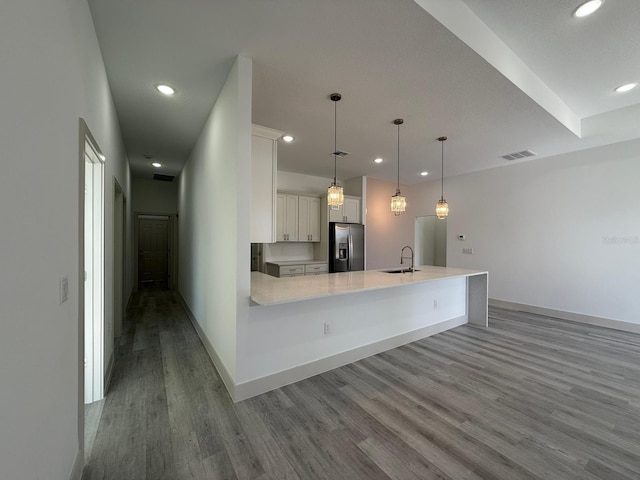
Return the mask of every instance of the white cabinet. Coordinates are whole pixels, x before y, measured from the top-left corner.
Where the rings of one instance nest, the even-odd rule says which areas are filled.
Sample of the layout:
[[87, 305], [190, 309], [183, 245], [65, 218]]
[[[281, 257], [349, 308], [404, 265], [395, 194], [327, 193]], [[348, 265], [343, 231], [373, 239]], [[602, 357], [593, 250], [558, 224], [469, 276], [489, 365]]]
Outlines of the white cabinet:
[[284, 262], [284, 264], [276, 262], [266, 262], [266, 274], [277, 277], [292, 277], [310, 275], [315, 275], [326, 274], [328, 271], [328, 264], [323, 262], [303, 261], [299, 264], [292, 262]]
[[252, 124], [251, 167], [251, 232], [250, 237], [252, 243], [272, 243], [276, 241], [276, 203], [277, 181], [277, 140], [284, 132]]
[[298, 214], [298, 195], [294, 195], [282, 193], [278, 193], [276, 197], [276, 241], [280, 242], [287, 241], [298, 241], [298, 227], [299, 221]]
[[302, 195], [298, 197], [298, 211], [299, 215], [298, 232], [298, 240], [301, 242], [320, 242], [320, 197], [310, 197]]
[[276, 241], [281, 242], [320, 242], [320, 198], [279, 192], [276, 197]]
[[359, 223], [361, 223], [360, 214], [360, 199], [356, 197], [346, 197], [345, 195], [343, 204], [336, 211], [327, 206], [329, 209], [329, 222]]
[[306, 264], [305, 267], [305, 275], [317, 275], [321, 274], [328, 273], [328, 265], [325, 263], [321, 264]]

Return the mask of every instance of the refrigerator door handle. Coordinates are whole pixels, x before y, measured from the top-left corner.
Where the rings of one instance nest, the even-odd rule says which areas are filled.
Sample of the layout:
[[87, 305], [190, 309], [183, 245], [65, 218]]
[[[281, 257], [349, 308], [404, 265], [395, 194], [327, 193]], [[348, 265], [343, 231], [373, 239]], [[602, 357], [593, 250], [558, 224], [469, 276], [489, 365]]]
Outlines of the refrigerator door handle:
[[350, 233], [348, 236], [349, 253], [348, 258], [348, 271], [352, 271], [352, 265], [353, 247], [353, 243], [352, 236]]

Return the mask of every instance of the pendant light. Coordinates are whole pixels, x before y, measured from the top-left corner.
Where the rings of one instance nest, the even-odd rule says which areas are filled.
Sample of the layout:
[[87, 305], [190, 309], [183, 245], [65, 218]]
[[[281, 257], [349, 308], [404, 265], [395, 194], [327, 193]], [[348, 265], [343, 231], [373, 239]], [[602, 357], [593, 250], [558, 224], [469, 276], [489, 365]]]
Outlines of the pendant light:
[[399, 185], [400, 167], [400, 127], [403, 123], [403, 119], [396, 119], [392, 122], [397, 126], [398, 132], [397, 136], [398, 140], [398, 167], [397, 184], [397, 188], [395, 194], [391, 198], [391, 210], [395, 216], [399, 216], [403, 212], [405, 211], [406, 205], [406, 199], [401, 193]]
[[344, 202], [343, 188], [337, 184], [337, 156], [342, 156], [344, 153], [337, 150], [337, 102], [341, 100], [342, 96], [338, 93], [334, 93], [330, 95], [330, 99], [334, 102], [334, 150], [333, 154], [334, 158], [334, 177], [332, 183], [328, 189], [327, 196], [327, 202], [329, 207], [333, 210], [339, 210], [339, 208]]
[[442, 168], [441, 187], [441, 197], [436, 206], [436, 214], [438, 219], [444, 219], [448, 216], [449, 210], [448, 204], [444, 198], [443, 193], [444, 167], [443, 168], [444, 148], [444, 143], [447, 139], [446, 135], [438, 138], [441, 143], [441, 164]]

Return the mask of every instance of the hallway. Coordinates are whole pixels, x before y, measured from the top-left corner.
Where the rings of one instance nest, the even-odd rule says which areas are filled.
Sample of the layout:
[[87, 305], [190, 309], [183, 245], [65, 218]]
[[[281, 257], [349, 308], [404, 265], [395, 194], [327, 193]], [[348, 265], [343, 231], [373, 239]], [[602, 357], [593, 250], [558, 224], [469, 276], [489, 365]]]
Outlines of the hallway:
[[103, 407], [99, 428], [86, 465], [84, 480], [201, 479], [330, 479], [503, 479], [622, 480], [640, 477], [640, 336], [516, 312], [492, 309], [489, 330], [461, 327], [233, 405], [174, 292], [163, 290], [146, 290], [133, 297], [118, 350], [112, 383]]

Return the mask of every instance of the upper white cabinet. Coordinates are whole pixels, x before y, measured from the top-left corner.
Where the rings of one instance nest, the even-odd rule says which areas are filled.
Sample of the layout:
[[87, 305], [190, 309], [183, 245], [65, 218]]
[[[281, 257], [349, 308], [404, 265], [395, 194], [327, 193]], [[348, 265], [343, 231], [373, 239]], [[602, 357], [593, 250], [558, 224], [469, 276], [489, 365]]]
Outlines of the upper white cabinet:
[[276, 239], [276, 204], [277, 182], [277, 140], [284, 132], [252, 124], [251, 175], [251, 243], [274, 243]]
[[345, 196], [343, 205], [342, 205], [336, 210], [331, 209], [325, 203], [325, 207], [329, 209], [329, 222], [359, 223], [361, 223], [360, 212], [360, 198], [356, 197], [349, 197]]
[[320, 198], [301, 195], [290, 194], [279, 192], [277, 195], [276, 222], [277, 242], [320, 242]]
[[294, 195], [282, 193], [277, 193], [276, 198], [276, 241], [280, 242], [287, 241], [298, 241], [299, 220], [298, 195]]
[[300, 195], [298, 198], [299, 223], [298, 228], [298, 240], [302, 242], [306, 241], [311, 242], [320, 242], [320, 197], [310, 197]]

